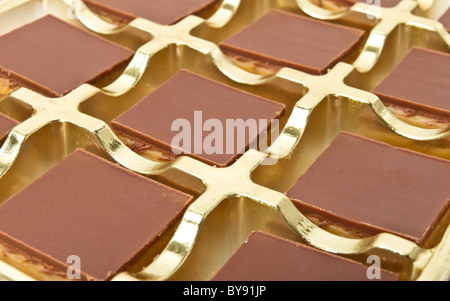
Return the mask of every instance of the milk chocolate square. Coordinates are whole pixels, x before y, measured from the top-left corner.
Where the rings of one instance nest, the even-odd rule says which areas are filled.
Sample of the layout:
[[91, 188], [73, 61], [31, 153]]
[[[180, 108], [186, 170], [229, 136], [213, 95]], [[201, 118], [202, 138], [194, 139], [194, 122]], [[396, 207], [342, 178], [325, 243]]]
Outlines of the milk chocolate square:
[[[254, 232], [215, 276], [212, 280], [217, 281], [369, 281], [368, 272], [368, 267], [344, 258], [311, 248], [301, 244], [297, 243], [262, 232]], [[390, 281], [398, 280], [398, 275], [382, 269], [380, 269], [379, 278], [374, 280]]]
[[217, 0], [150, 0], [129, 0], [125, 1], [121, 0], [85, 0], [86, 5], [97, 13], [111, 17], [115, 21], [120, 23], [132, 21], [134, 19], [139, 17], [147, 19], [151, 21], [165, 25], [175, 23], [188, 15], [200, 13], [217, 3]]
[[79, 29], [50, 15], [48, 15], [40, 19], [6, 34], [0, 37], [0, 77], [9, 79], [14, 86], [27, 87], [48, 97], [59, 97], [85, 83], [94, 83], [109, 72], [127, 63], [133, 55], [133, 51], [110, 42], [104, 39]]
[[27, 261], [43, 265], [46, 271], [64, 278], [69, 267], [68, 260], [71, 256], [76, 256], [80, 259], [81, 280], [109, 280], [116, 274], [125, 269], [148, 247], [173, 224], [191, 200], [190, 196], [174, 190], [81, 150], [77, 150], [50, 171], [0, 206], [0, 244], [12, 254], [20, 254], [26, 257]]
[[[195, 74], [186, 70], [182, 70], [132, 108], [114, 120], [111, 125], [117, 133], [136, 138], [150, 145], [155, 145], [172, 154], [187, 154], [206, 163], [223, 167], [230, 164], [251, 145], [257, 145], [256, 141], [259, 135], [263, 134], [273, 121], [283, 114], [285, 109], [284, 105], [251, 94]], [[182, 138], [186, 132], [188, 137], [180, 142], [177, 137]], [[237, 126], [240, 124], [250, 126], [245, 128]]]
[[276, 10], [272, 10], [251, 25], [227, 39], [220, 44], [221, 49], [227, 54], [249, 58], [259, 62], [264, 62], [281, 67], [289, 67], [313, 74], [324, 74], [356, 48], [362, 39], [364, 32], [361, 30], [321, 21], [311, 18]]
[[450, 93], [450, 55], [446, 53], [416, 47], [411, 49], [407, 55], [379, 85], [374, 89], [374, 93], [378, 95], [385, 104], [392, 104], [450, 118], [450, 100], [448, 96]]
[[329, 148], [325, 150], [302, 177], [296, 183], [287, 194], [294, 202], [302, 213], [321, 217], [325, 222], [330, 222], [373, 235], [382, 232], [388, 232], [411, 240], [420, 245], [426, 241], [450, 206], [450, 161], [421, 154], [357, 136], [347, 133], [340, 133]]
[[439, 20], [444, 26], [447, 30], [448, 31], [450, 32], [450, 9], [448, 9], [442, 16]]

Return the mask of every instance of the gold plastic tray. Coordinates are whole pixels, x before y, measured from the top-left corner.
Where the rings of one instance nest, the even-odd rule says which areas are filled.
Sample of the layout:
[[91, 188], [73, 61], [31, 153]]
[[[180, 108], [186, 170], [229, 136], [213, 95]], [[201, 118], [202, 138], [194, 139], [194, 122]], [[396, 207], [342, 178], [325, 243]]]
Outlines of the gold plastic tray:
[[[8, 0], [0, 2], [0, 35], [49, 13], [75, 25], [133, 49], [137, 52], [126, 70], [113, 82], [102, 87], [84, 84], [60, 99], [46, 98], [23, 87], [0, 98], [0, 111], [22, 122], [11, 131], [0, 151], [0, 203], [9, 198], [80, 147], [120, 164], [131, 170], [193, 194], [197, 198], [188, 208], [176, 228], [150, 251], [155, 256], [148, 256], [131, 269], [116, 276], [113, 280], [209, 280], [253, 230], [261, 230], [304, 243], [319, 249], [363, 262], [371, 254], [383, 255], [384, 260], [401, 262], [400, 274], [402, 280], [447, 280], [450, 275], [450, 226], [434, 245], [422, 248], [408, 240], [386, 233], [363, 239], [350, 239], [332, 234], [314, 225], [299, 212], [285, 194], [340, 131], [347, 131], [450, 160], [450, 128], [424, 129], [402, 121], [392, 114], [370, 90], [393, 68], [413, 45], [450, 52], [450, 35], [436, 19], [439, 12], [450, 5], [450, 1], [421, 1], [403, 0], [397, 7], [376, 9], [367, 4], [357, 3], [346, 11], [334, 12], [319, 8], [307, 0], [224, 0], [212, 16], [207, 19], [190, 15], [172, 26], [163, 26], [141, 18], [122, 26], [111, 24], [98, 17], [79, 0]], [[188, 157], [182, 157], [171, 163], [162, 163], [149, 160], [133, 152], [118, 139], [108, 125], [110, 121], [129, 108], [182, 68], [191, 70], [222, 82], [285, 104], [289, 113], [280, 121], [284, 126], [282, 133], [266, 152], [250, 150], [228, 168], [215, 168]], [[365, 44], [352, 64], [341, 62], [325, 75], [315, 76], [285, 67], [272, 75], [259, 75], [250, 73], [233, 64], [218, 48], [217, 43], [254, 21], [272, 8], [280, 9], [321, 19], [363, 28], [366, 32]], [[0, 261], [0, 278], [10, 280], [33, 280], [20, 269]], [[276, 164], [265, 164], [268, 160], [275, 160]]]

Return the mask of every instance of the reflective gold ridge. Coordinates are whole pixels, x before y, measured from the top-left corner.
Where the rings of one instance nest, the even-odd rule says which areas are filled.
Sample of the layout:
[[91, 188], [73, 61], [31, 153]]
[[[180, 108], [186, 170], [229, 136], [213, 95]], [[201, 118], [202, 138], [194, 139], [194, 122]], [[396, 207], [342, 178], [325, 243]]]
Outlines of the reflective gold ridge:
[[33, 281], [35, 280], [22, 272], [3, 262], [1, 260], [0, 262], [0, 281]]
[[[363, 239], [354, 239], [337, 236], [319, 228], [301, 214], [286, 195], [254, 183], [250, 177], [251, 173], [267, 160], [288, 158], [293, 153], [302, 137], [314, 109], [329, 96], [348, 101], [369, 105], [378, 119], [392, 131], [411, 140], [426, 141], [438, 140], [450, 135], [450, 128], [436, 129], [425, 129], [405, 123], [393, 115], [374, 94], [345, 85], [344, 80], [354, 69], [368, 71], [374, 66], [383, 48], [385, 39], [395, 26], [404, 23], [437, 31], [446, 44], [450, 46], [450, 37], [439, 22], [413, 16], [410, 12], [417, 6], [417, 2], [406, 0], [393, 9], [382, 9], [377, 17], [380, 21], [373, 31], [361, 55], [354, 64], [339, 63], [325, 75], [315, 76], [288, 68], [283, 68], [274, 74], [260, 75], [250, 73], [236, 66], [224, 55], [216, 44], [196, 37], [190, 34], [192, 30], [202, 24], [218, 28], [228, 23], [238, 9], [240, 0], [224, 0], [217, 12], [207, 20], [196, 16], [188, 16], [176, 24], [165, 26], [139, 18], [123, 26], [109, 24], [90, 11], [81, 0], [65, 0], [66, 5], [75, 6], [78, 18], [89, 29], [100, 34], [115, 35], [128, 28], [134, 28], [151, 34], [152, 39], [138, 49], [130, 64], [118, 79], [106, 87], [100, 89], [86, 83], [59, 99], [48, 98], [24, 88], [20, 88], [8, 95], [33, 108], [33, 115], [13, 129], [0, 150], [0, 178], [6, 174], [16, 160], [28, 138], [49, 123], [69, 123], [82, 128], [93, 134], [104, 149], [116, 162], [133, 171], [145, 175], [159, 175], [175, 182], [180, 176], [193, 180], [200, 180], [203, 184], [203, 192], [188, 208], [172, 238], [160, 255], [139, 273], [122, 272], [112, 280], [167, 280], [182, 266], [195, 246], [205, 220], [216, 207], [228, 198], [241, 196], [273, 209], [304, 242], [319, 249], [332, 253], [344, 255], [382, 253], [406, 261], [411, 267], [411, 280], [445, 280], [450, 274], [450, 227], [440, 243], [434, 249], [423, 249], [411, 241], [386, 233]], [[276, 80], [297, 84], [307, 90], [306, 94], [297, 102], [280, 136], [265, 153], [251, 149], [228, 168], [215, 168], [189, 157], [181, 157], [172, 162], [156, 162], [145, 158], [130, 150], [114, 133], [104, 121], [80, 112], [78, 106], [99, 93], [115, 98], [130, 91], [141, 79], [151, 58], [170, 45], [183, 45], [208, 56], [213, 64], [224, 74], [235, 82], [247, 85], [260, 85]], [[299, 6], [310, 15], [323, 19], [336, 19], [348, 13], [334, 14], [319, 8], [306, 0], [297, 0]], [[22, 280], [28, 277], [0, 261], [0, 275], [9, 280]], [[356, 4], [349, 10], [366, 14], [371, 14], [366, 4]], [[0, 11], [6, 11], [9, 0], [5, 6], [0, 6]]]

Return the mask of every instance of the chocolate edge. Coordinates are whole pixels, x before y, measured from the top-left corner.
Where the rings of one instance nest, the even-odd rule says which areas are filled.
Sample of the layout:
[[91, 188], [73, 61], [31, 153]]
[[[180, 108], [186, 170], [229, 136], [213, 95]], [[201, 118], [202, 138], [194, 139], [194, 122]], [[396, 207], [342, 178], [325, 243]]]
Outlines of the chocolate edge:
[[[152, 180], [144, 176], [134, 173], [126, 168], [120, 167], [113, 163], [103, 158], [97, 156], [83, 149], [77, 149], [64, 159], [60, 163], [68, 158], [76, 152], [80, 152], [104, 163], [110, 166], [125, 172], [136, 177], [142, 178], [174, 193], [185, 197], [187, 201], [182, 209], [168, 222], [157, 236], [154, 236], [152, 241], [148, 241], [145, 245], [141, 246], [127, 261], [123, 263], [117, 271], [119, 273], [133, 265], [145, 251], [167, 232], [175, 221], [183, 215], [187, 207], [191, 204], [194, 199], [193, 196], [158, 182]], [[58, 276], [70, 267], [61, 261], [44, 252], [25, 243], [20, 240], [15, 238], [0, 230], [0, 243], [8, 249], [15, 251], [14, 253], [24, 256], [29, 261], [43, 266], [46, 270], [50, 271], [56, 268], [57, 273], [54, 274]], [[81, 269], [82, 280], [111, 280], [116, 274], [109, 273], [105, 279], [100, 279], [84, 272]], [[37, 181], [59, 165], [57, 164], [52, 168], [37, 179], [33, 183]], [[11, 201], [14, 198], [12, 197], [1, 204]], [[20, 192], [13, 197], [20, 195]]]
[[[343, 25], [331, 23], [316, 19], [314, 19], [300, 15], [275, 9], [272, 9], [271, 11], [289, 16], [298, 18], [299, 20], [303, 20], [307, 22], [316, 22], [325, 25], [343, 29], [359, 33], [359, 37], [348, 48], [343, 50], [339, 55], [332, 60], [325, 66], [321, 68], [317, 68], [288, 61], [287, 60], [274, 58], [257, 52], [244, 49], [226, 43], [226, 40], [219, 43], [219, 47], [225, 55], [227, 52], [232, 54], [250, 58], [255, 61], [264, 65], [265, 61], [271, 65], [281, 68], [286, 67], [291, 68], [315, 75], [323, 75], [327, 73], [329, 69], [331, 69], [340, 61], [352, 52], [357, 50], [361, 46], [364, 41], [365, 32], [359, 29]], [[242, 33], [242, 31], [240, 31], [227, 38], [227, 40]]]
[[[297, 209], [301, 212], [306, 209], [307, 214], [316, 214], [322, 217], [331, 224], [334, 224], [338, 226], [343, 225], [345, 230], [353, 230], [365, 232], [370, 235], [372, 232], [374, 235], [382, 233], [389, 233], [409, 240], [419, 245], [426, 244], [428, 239], [432, 235], [438, 224], [437, 224], [440, 220], [450, 209], [450, 201], [448, 199], [446, 204], [439, 213], [437, 213], [433, 219], [432, 225], [428, 225], [428, 226], [422, 237], [417, 238], [406, 234], [388, 230], [371, 224], [360, 221], [356, 221], [339, 215], [332, 212], [307, 203], [294, 197], [289, 197], [289, 191], [297, 184], [294, 184], [287, 193], [288, 198], [293, 202]], [[449, 163], [450, 161], [442, 158], [429, 155], [403, 148], [391, 145], [387, 143], [357, 135], [346, 131], [341, 131], [335, 138], [336, 139], [340, 135], [345, 135], [364, 140], [368, 142], [380, 145], [427, 158], [437, 160], [442, 162]], [[314, 160], [311, 166], [331, 147], [334, 141]], [[297, 179], [296, 183], [304, 176], [304, 175]]]
[[107, 74], [128, 65], [135, 53], [136, 52], [119, 44], [114, 43], [98, 35], [93, 34], [93, 33], [79, 28], [51, 14], [47, 14], [38, 19], [12, 30], [4, 35], [5, 36], [26, 26], [33, 26], [33, 24], [40, 21], [45, 18], [50, 17], [58, 21], [66, 26], [69, 26], [75, 29], [101, 41], [113, 47], [121, 48], [121, 49], [130, 53], [127, 59], [120, 61], [113, 65], [108, 69], [104, 70], [92, 78], [83, 83], [79, 84], [72, 89], [61, 94], [20, 74], [12, 70], [7, 69], [0, 66], [0, 77], [12, 81], [11, 84], [14, 88], [18, 88], [23, 87], [42, 94], [47, 97], [56, 98], [61, 97], [69, 93], [83, 84], [87, 83], [90, 84], [94, 84], [104, 78], [106, 74]]
[[[122, 132], [129, 136], [134, 136], [138, 139], [149, 144], [150, 148], [153, 144], [157, 148], [161, 148], [165, 153], [170, 156], [175, 155], [169, 151], [173, 150], [170, 144], [154, 138], [149, 135], [141, 133], [138, 131], [122, 124], [116, 121], [121, 115], [110, 122], [110, 124], [113, 131]], [[273, 117], [279, 120], [286, 112], [286, 106], [282, 103], [253, 94], [244, 90], [240, 90], [236, 88], [215, 80], [209, 78], [186, 69], [181, 69], [177, 74], [184, 72], [196, 77], [210, 82], [243, 94], [260, 99], [262, 101], [268, 102], [280, 106], [281, 111], [275, 112], [277, 114]], [[231, 165], [243, 154], [236, 154], [226, 162], [222, 163], [217, 163], [205, 158], [201, 157], [201, 155], [193, 154], [184, 154], [184, 153], [176, 157], [183, 156], [188, 156], [210, 165], [223, 168]], [[122, 115], [126, 113], [141, 102], [150, 97], [153, 92], [166, 84], [171, 79], [169, 79], [147, 95], [132, 107], [125, 111]], [[258, 139], [264, 130], [260, 130], [260, 132], [255, 139]], [[254, 140], [249, 142], [249, 145], [251, 145]], [[178, 151], [184, 151], [181, 149], [176, 148]], [[250, 147], [246, 146], [246, 151]]]
[[[95, 13], [103, 17], [109, 18], [115, 23], [119, 25], [124, 25], [131, 22], [139, 17], [130, 13], [117, 9], [95, 1], [91, 1], [87, 0], [89, 1], [84, 1], [86, 5]], [[161, 24], [164, 25], [172, 25], [180, 21], [190, 15], [196, 15], [201, 14], [208, 10], [213, 8], [213, 7], [217, 6], [218, 1], [215, 0], [210, 3], [198, 9], [193, 9], [188, 15], [179, 17], [174, 20], [168, 24]]]

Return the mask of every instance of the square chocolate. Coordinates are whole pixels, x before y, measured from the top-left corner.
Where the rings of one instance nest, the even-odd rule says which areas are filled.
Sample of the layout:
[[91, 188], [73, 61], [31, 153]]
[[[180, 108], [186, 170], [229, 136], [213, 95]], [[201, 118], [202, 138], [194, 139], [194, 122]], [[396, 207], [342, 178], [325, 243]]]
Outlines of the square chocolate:
[[[321, 251], [314, 249], [310, 247], [262, 232], [254, 232], [215, 276], [212, 280], [217, 281], [369, 281], [368, 272], [368, 267], [356, 262]], [[379, 278], [373, 280], [391, 281], [398, 280], [398, 275], [382, 269], [380, 269]]]
[[285, 106], [258, 96], [233, 88], [185, 70], [182, 70], [146, 97], [136, 105], [114, 120], [111, 125], [118, 135], [129, 137], [160, 148], [168, 153], [177, 155], [186, 154], [209, 164], [222, 167], [230, 164], [251, 145], [256, 145], [258, 136], [262, 136], [270, 124], [284, 113]]
[[359, 232], [371, 235], [387, 232], [409, 239], [420, 245], [424, 244], [450, 206], [450, 188], [448, 179], [450, 179], [450, 161], [421, 154], [343, 132], [338, 135], [329, 148], [325, 150], [301, 178], [296, 183], [287, 194], [303, 214], [319, 218], [322, 226], [335, 225], [354, 230], [354, 235]]
[[1, 113], [0, 114], [0, 148], [4, 140], [11, 130], [17, 125], [18, 125], [18, 122], [7, 116]]
[[120, 23], [124, 23], [129, 22], [136, 18], [140, 17], [160, 24], [167, 25], [175, 23], [189, 15], [201, 13], [211, 7], [219, 1], [215, 0], [185, 0], [181, 1], [177, 0], [129, 0], [125, 1], [121, 0], [84, 0], [87, 6], [97, 13], [109, 17], [114, 21]]
[[448, 31], [450, 32], [450, 9], [448, 9], [442, 16], [439, 20], [444, 26], [447, 30]]
[[338, 62], [344, 58], [351, 52], [355, 50], [362, 39], [364, 32], [361, 30], [317, 20], [312, 18], [275, 10], [272, 10], [251, 25], [222, 42], [220, 46], [225, 54], [243, 59], [251, 59], [256, 62], [279, 67], [289, 67], [313, 74], [324, 74]]
[[385, 104], [392, 105], [396, 105], [429, 114], [450, 118], [450, 102], [448, 98], [450, 91], [450, 67], [450, 54], [440, 52], [416, 47], [414, 46], [406, 56], [380, 84], [373, 91]]
[[167, 187], [81, 150], [77, 150], [67, 158], [40, 178], [0, 206], [0, 246], [8, 257], [17, 254], [24, 256], [27, 262], [32, 262], [43, 267], [46, 274], [50, 274], [64, 279], [69, 266], [68, 259], [72, 256], [78, 256], [80, 263], [82, 280], [108, 280], [127, 267], [161, 235], [172, 225], [192, 199], [190, 196]]
[[79, 29], [50, 15], [48, 15], [36, 21], [19, 28], [0, 37], [0, 76], [9, 80], [11, 85], [27, 87], [48, 97], [59, 97], [68, 93], [72, 90], [85, 83], [93, 83], [109, 72], [126, 64], [133, 55], [133, 51], [121, 46], [112, 43], [104, 39]]

